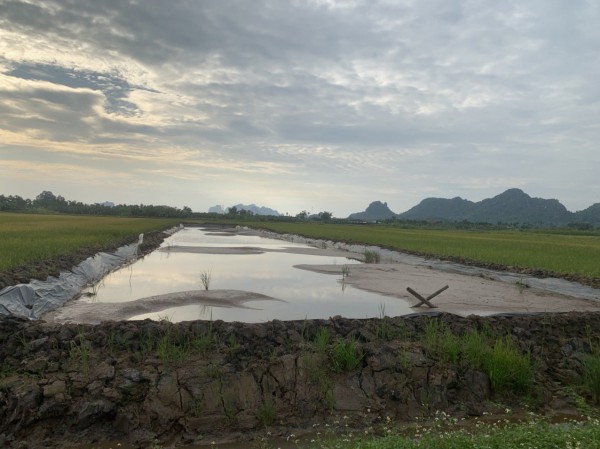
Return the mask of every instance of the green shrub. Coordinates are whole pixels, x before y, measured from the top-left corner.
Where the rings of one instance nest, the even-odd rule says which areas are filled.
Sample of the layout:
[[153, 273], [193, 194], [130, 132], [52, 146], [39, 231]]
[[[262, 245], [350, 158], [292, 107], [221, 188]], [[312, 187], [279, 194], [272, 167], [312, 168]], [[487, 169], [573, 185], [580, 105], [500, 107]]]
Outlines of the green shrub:
[[494, 347], [489, 352], [484, 363], [484, 368], [490, 379], [492, 388], [494, 392], [511, 391], [518, 393], [525, 393], [529, 391], [533, 383], [533, 372], [530, 361], [530, 353], [521, 355], [510, 337], [505, 337], [496, 340]]
[[352, 338], [353, 339], [340, 339], [335, 342], [332, 348], [331, 355], [332, 369], [336, 372], [347, 372], [356, 369], [361, 363], [363, 355], [362, 351], [360, 348], [356, 339]]
[[257, 411], [257, 417], [261, 423], [261, 424], [265, 426], [269, 426], [273, 424], [275, 420], [277, 415], [277, 411], [275, 405], [272, 401], [268, 400], [268, 401], [263, 402]]

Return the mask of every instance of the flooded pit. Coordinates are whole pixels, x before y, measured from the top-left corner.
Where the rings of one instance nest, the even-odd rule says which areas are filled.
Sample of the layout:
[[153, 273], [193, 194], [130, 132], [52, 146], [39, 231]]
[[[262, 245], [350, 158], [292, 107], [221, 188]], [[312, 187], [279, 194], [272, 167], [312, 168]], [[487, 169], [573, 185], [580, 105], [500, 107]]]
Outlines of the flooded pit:
[[[121, 305], [142, 299], [180, 292], [205, 291], [201, 278], [202, 273], [210, 275], [209, 292], [234, 291], [258, 293], [269, 298], [255, 298], [239, 303], [228, 302], [219, 305], [200, 300], [195, 303], [175, 306], [133, 315], [127, 319], [166, 319], [176, 322], [196, 319], [253, 322], [266, 322], [274, 319], [287, 320], [326, 318], [337, 315], [354, 318], [378, 317], [383, 314], [400, 315], [414, 312], [406, 300], [357, 289], [342, 281], [342, 267], [347, 266], [350, 271], [360, 262], [346, 257], [326, 255], [302, 254], [316, 249], [307, 245], [256, 236], [214, 231], [200, 228], [185, 228], [163, 241], [160, 249], [141, 259], [108, 275], [101, 282], [86, 290], [79, 301], [88, 303]], [[324, 274], [297, 268], [295, 266], [328, 265], [334, 274]]]

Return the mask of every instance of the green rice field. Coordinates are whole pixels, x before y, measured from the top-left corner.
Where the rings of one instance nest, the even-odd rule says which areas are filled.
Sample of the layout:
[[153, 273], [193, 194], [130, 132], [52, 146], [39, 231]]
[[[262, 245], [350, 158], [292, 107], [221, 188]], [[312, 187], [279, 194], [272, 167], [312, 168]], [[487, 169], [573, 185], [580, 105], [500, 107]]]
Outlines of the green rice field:
[[[247, 224], [278, 232], [359, 244], [372, 245], [431, 256], [458, 258], [481, 264], [496, 264], [526, 269], [538, 269], [564, 275], [572, 275], [600, 279], [600, 235], [588, 235], [566, 234], [540, 231], [500, 230], [486, 231], [461, 230], [407, 229], [392, 226], [301, 223], [254, 223]], [[83, 248], [104, 247], [127, 238], [134, 239], [138, 234], [165, 228], [179, 222], [175, 219], [136, 218], [0, 213], [0, 270], [22, 265], [39, 260], [46, 260], [77, 251]]]
[[303, 223], [261, 223], [252, 225], [278, 232], [296, 234], [316, 238], [377, 246], [404, 251], [409, 251], [431, 256], [460, 258], [465, 260], [487, 264], [497, 264], [527, 269], [539, 269], [560, 274], [572, 275], [595, 278], [600, 278], [600, 236], [593, 235], [562, 234], [553, 232], [510, 230], [479, 231], [461, 230], [406, 229], [392, 226], [374, 225], [350, 225]]
[[121, 242], [125, 239], [135, 239], [139, 234], [166, 228], [177, 223], [177, 220], [169, 219], [131, 218], [86, 216], [49, 215], [0, 213], [0, 271], [38, 261], [48, 260], [75, 252], [85, 248], [105, 248], [112, 244]]

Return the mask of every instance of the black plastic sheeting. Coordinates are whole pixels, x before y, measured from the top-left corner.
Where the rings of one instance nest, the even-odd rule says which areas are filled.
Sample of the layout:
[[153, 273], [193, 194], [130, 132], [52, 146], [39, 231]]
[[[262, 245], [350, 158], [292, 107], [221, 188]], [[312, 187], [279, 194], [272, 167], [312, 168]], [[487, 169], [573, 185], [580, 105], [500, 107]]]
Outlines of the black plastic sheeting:
[[23, 317], [31, 319], [39, 319], [43, 314], [60, 307], [69, 300], [75, 298], [87, 286], [100, 280], [111, 271], [135, 260], [138, 254], [138, 246], [141, 242], [143, 237], [141, 235], [138, 243], [122, 247], [113, 253], [102, 252], [90, 257], [68, 272], [63, 272], [57, 277], [50, 277], [45, 281], [34, 280], [27, 284], [12, 286], [0, 290], [0, 315]]

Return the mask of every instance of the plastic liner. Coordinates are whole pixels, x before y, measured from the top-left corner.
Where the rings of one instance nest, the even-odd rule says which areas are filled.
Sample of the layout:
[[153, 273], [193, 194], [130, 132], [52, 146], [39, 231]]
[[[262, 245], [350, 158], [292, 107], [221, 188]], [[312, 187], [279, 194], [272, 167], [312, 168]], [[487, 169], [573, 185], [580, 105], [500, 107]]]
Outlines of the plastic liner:
[[385, 249], [375, 246], [368, 246], [308, 238], [290, 234], [279, 234], [268, 231], [261, 231], [261, 234], [297, 243], [302, 243], [321, 248], [333, 248], [347, 251], [361, 255], [367, 250], [375, 251], [380, 254], [382, 263], [393, 262], [425, 267], [441, 271], [481, 277], [493, 280], [514, 284], [519, 283], [534, 289], [556, 293], [568, 296], [596, 301], [600, 301], [600, 290], [579, 283], [557, 278], [537, 278], [532, 276], [464, 265], [448, 261], [426, 258]]
[[34, 280], [27, 284], [21, 284], [5, 288], [0, 291], [0, 315], [15, 316], [38, 320], [44, 313], [60, 307], [66, 302], [75, 297], [88, 285], [98, 281], [111, 271], [136, 259], [138, 254], [138, 246], [142, 241], [143, 237], [141, 234], [138, 243], [121, 247], [114, 253], [101, 252], [83, 261], [70, 272], [63, 272], [57, 277], [50, 277], [45, 281]]

